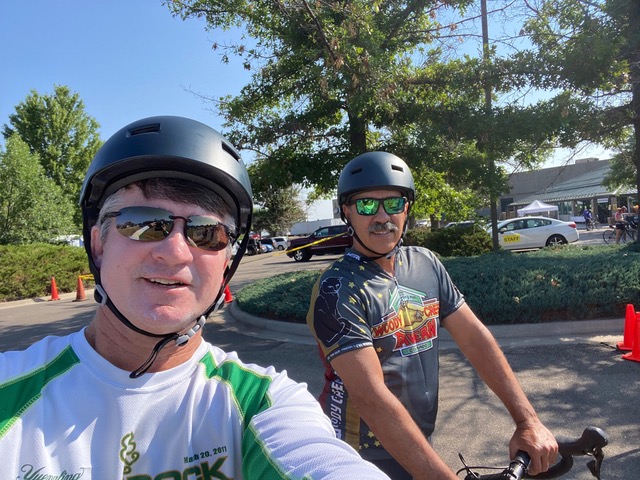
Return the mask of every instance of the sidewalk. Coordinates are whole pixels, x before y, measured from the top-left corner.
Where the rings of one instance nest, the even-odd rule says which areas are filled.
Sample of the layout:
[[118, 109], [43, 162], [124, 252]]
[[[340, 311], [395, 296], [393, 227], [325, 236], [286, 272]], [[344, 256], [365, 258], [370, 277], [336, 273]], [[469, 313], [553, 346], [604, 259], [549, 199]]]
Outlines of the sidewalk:
[[[489, 329], [501, 345], [517, 346], [562, 344], [569, 342], [614, 344], [622, 340], [624, 332], [624, 319], [620, 318], [591, 320], [556, 322], [533, 324], [489, 325]], [[304, 345], [315, 345], [316, 343], [306, 324], [302, 324], [266, 319], [249, 314], [241, 310], [235, 301], [228, 304], [219, 312], [211, 317], [209, 321], [222, 322], [239, 333], [254, 336]], [[457, 348], [451, 337], [445, 329], [440, 329], [440, 349]]]

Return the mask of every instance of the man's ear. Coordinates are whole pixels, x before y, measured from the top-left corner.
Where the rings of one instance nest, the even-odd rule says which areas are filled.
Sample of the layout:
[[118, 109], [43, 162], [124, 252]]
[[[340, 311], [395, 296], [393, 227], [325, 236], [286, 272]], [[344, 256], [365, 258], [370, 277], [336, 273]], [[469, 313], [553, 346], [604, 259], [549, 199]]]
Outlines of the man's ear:
[[350, 219], [348, 215], [347, 215], [349, 211], [349, 206], [345, 204], [344, 203], [341, 207], [342, 211], [342, 215], [346, 220], [350, 221]]
[[100, 228], [94, 225], [91, 230], [91, 252], [94, 263], [96, 267], [100, 268], [102, 259], [103, 249], [103, 244], [101, 238], [100, 232]]

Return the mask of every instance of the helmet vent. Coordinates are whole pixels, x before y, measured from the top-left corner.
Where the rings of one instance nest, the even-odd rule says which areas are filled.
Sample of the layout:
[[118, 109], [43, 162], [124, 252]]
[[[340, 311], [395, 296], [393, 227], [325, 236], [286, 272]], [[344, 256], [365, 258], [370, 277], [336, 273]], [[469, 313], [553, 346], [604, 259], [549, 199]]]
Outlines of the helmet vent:
[[391, 165], [392, 170], [403, 172], [404, 172], [404, 168], [401, 166], [392, 165], [392, 167]]
[[226, 143], [223, 140], [222, 145], [223, 150], [230, 154], [236, 161], [240, 161], [240, 157], [238, 153], [231, 147]]
[[363, 168], [355, 168], [357, 169], [353, 169], [351, 172], [352, 175], [359, 174], [357, 173], [362, 173]]
[[130, 137], [142, 134], [151, 133], [158, 133], [160, 130], [160, 123], [151, 124], [145, 125], [131, 129], [127, 132], [129, 137]]

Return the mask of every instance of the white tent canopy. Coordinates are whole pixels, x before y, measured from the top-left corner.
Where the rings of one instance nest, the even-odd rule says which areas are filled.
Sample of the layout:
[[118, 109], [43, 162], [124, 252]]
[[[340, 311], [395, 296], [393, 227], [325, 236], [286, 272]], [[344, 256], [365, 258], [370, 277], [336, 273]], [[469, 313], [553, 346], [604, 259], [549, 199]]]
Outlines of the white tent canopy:
[[525, 207], [518, 209], [517, 214], [519, 217], [529, 215], [540, 213], [556, 212], [558, 211], [558, 207], [554, 205], [546, 204], [535, 199], [533, 202]]

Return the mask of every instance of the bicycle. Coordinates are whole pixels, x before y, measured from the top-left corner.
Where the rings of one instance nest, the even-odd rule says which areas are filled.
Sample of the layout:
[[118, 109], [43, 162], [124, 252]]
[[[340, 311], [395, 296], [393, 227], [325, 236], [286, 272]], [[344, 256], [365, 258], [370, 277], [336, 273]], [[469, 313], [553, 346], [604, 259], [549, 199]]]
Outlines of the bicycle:
[[[637, 231], [630, 223], [626, 223], [619, 241], [621, 243], [626, 243], [629, 237], [631, 242], [636, 241]], [[617, 230], [615, 226], [610, 225], [608, 230], [603, 233], [603, 239], [606, 244], [615, 243], [616, 235], [616, 230]]]
[[599, 221], [595, 219], [591, 219], [586, 221], [585, 222], [585, 228], [587, 231], [591, 230], [600, 229], [601, 225]]
[[[457, 471], [456, 475], [466, 471], [465, 480], [521, 480], [525, 478], [542, 479], [558, 478], [571, 470], [573, 466], [575, 456], [592, 456], [594, 460], [588, 461], [587, 466], [593, 476], [600, 480], [601, 468], [604, 457], [603, 449], [608, 443], [608, 437], [602, 429], [590, 425], [583, 432], [580, 438], [575, 439], [557, 438], [560, 460], [545, 472], [534, 476], [527, 476], [527, 470], [530, 460], [528, 455], [522, 451], [518, 451], [515, 458], [505, 467], [467, 466], [461, 454], [459, 455], [464, 467]], [[497, 473], [487, 474], [478, 474], [471, 469], [485, 469], [501, 470]]]

